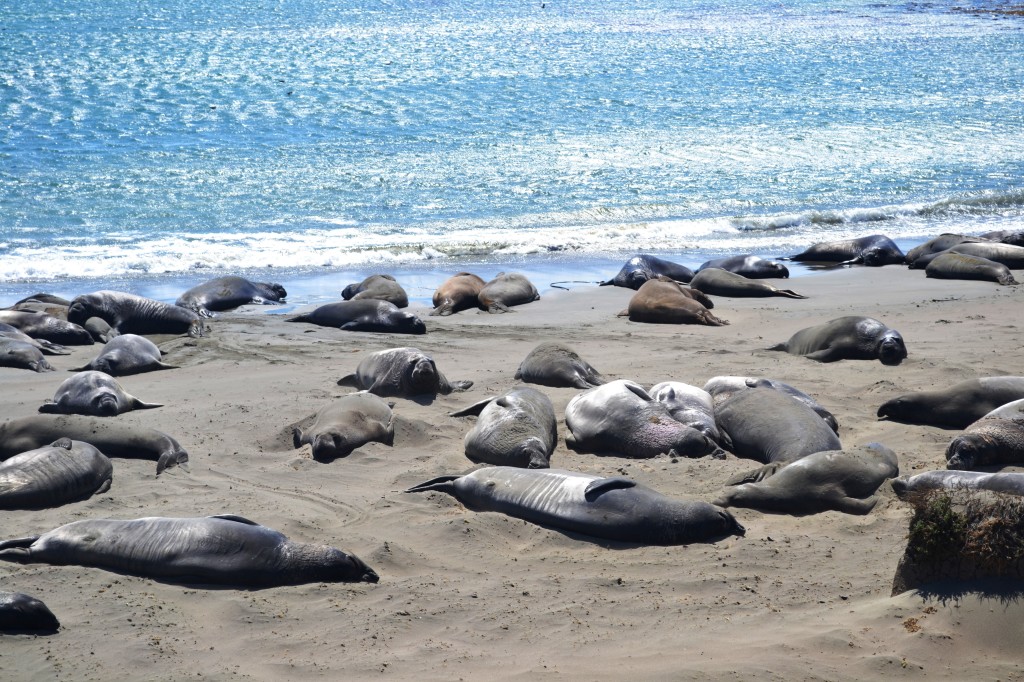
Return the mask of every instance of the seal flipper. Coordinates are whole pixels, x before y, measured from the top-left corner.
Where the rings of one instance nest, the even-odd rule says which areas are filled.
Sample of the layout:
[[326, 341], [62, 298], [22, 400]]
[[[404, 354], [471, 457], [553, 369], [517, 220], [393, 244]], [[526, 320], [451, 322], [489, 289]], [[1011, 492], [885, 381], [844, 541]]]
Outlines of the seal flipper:
[[292, 318], [288, 318], [284, 321], [289, 322], [310, 322], [311, 313], [304, 313]]
[[180, 448], [163, 452], [160, 456], [157, 463], [157, 473], [158, 477], [165, 469], [175, 466], [179, 466], [186, 471], [189, 470], [187, 465], [189, 458], [188, 452]]
[[67, 450], [71, 450], [73, 446], [72, 440], [66, 437], [63, 437], [51, 443], [51, 447], [62, 448]]
[[38, 408], [38, 412], [42, 413], [51, 414], [60, 414], [63, 412], [57, 407], [57, 403], [53, 402], [54, 401], [48, 399], [47, 401]]
[[754, 483], [762, 481], [770, 477], [776, 473], [784, 466], [790, 463], [789, 461], [773, 462], [761, 467], [738, 474], [727, 480], [726, 486], [736, 486], [748, 483]]
[[593, 501], [603, 493], [611, 490], [622, 489], [628, 489], [637, 485], [635, 481], [624, 477], [610, 477], [596, 480], [587, 485], [584, 496], [587, 501]]
[[470, 416], [479, 416], [485, 407], [498, 398], [496, 397], [489, 397], [462, 409], [449, 413], [449, 416], [455, 417]]
[[215, 518], [237, 522], [247, 525], [254, 526], [260, 526], [260, 524], [244, 517], [238, 515], [228, 514], [222, 514], [218, 515], [213, 515], [208, 518]]
[[299, 427], [294, 427], [292, 431], [293, 439], [293, 447], [296, 449], [300, 448], [303, 443], [303, 430]]
[[337, 385], [342, 386], [346, 386], [356, 388], [361, 388], [356, 374], [348, 374], [337, 381]]
[[796, 292], [790, 289], [774, 289], [774, 293], [779, 296], [781, 296], [796, 299], [806, 299], [809, 297]]
[[405, 493], [409, 493], [431, 491], [438, 491], [450, 494], [455, 495], [455, 487], [454, 482], [462, 477], [457, 475], [449, 475], [436, 478], [414, 486], [404, 491]]
[[[769, 351], [781, 351], [785, 352], [788, 351], [788, 342], [783, 342], [773, 346], [765, 348], [764, 350]], [[749, 383], [748, 381], [748, 386], [753, 387]]]
[[151, 409], [156, 408], [163, 407], [163, 404], [151, 403], [147, 403], [137, 398], [133, 398], [132, 409]]
[[51, 355], [67, 355], [71, 353], [71, 351], [62, 345], [48, 341], [44, 339], [35, 339], [36, 343], [40, 346], [40, 349], [43, 353]]
[[32, 563], [31, 545], [38, 540], [41, 536], [37, 535], [28, 537], [15, 539], [6, 541], [0, 541], [0, 560], [14, 561], [20, 563]]

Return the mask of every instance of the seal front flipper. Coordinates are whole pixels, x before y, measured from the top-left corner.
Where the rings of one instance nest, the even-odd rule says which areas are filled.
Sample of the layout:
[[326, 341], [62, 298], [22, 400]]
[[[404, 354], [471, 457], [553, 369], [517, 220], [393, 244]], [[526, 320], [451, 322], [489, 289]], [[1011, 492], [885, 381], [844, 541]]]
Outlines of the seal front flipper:
[[436, 478], [414, 486], [404, 491], [405, 493], [409, 493], [429, 491], [439, 491], [454, 495], [455, 493], [455, 487], [454, 482], [461, 477], [454, 475], [449, 475]]
[[498, 398], [495, 395], [484, 399], [465, 408], [449, 413], [449, 416], [455, 417], [470, 416], [479, 416], [485, 407]]
[[624, 477], [609, 477], [596, 480], [587, 485], [584, 496], [587, 501], [593, 501], [602, 494], [611, 490], [632, 488], [637, 485], [635, 481]]
[[258, 526], [262, 525], [242, 516], [230, 514], [222, 514], [220, 515], [213, 515], [208, 518], [215, 518], [232, 521], [253, 526]]
[[38, 535], [5, 541], [0, 541], [0, 560], [12, 561], [22, 563], [28, 563], [32, 562], [31, 545], [41, 537]]

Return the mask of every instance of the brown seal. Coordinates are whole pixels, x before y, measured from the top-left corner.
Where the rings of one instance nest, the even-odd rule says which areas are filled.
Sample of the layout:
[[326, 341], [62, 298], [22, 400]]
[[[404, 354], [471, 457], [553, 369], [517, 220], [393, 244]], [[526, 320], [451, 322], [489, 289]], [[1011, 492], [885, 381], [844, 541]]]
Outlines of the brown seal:
[[540, 296], [535, 286], [523, 275], [519, 273], [508, 273], [502, 272], [497, 275], [482, 288], [478, 295], [480, 306], [491, 313], [497, 313], [512, 312], [509, 307], [520, 305], [538, 300]]
[[728, 325], [727, 321], [718, 318], [709, 311], [710, 300], [701, 292], [685, 287], [667, 277], [658, 277], [643, 284], [630, 301], [627, 309], [618, 316], [628, 316], [631, 321], [638, 322], [682, 324], [699, 324], [711, 326], [719, 326]]
[[486, 283], [477, 275], [466, 272], [461, 272], [454, 275], [441, 284], [434, 293], [432, 300], [434, 308], [430, 314], [435, 315], [446, 316], [479, 305], [478, 295]]
[[1018, 284], [1007, 266], [985, 258], [953, 252], [943, 252], [930, 261], [925, 268], [926, 277], [942, 279], [966, 279], [992, 281], [1002, 285], [1014, 285]]

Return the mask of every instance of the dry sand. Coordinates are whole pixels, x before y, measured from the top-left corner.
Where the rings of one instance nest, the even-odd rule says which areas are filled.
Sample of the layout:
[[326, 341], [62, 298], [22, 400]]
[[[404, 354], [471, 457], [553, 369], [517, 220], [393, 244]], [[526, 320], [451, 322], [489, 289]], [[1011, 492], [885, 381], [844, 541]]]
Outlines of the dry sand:
[[[838, 417], [844, 447], [878, 440], [898, 452], [902, 473], [942, 468], [951, 431], [876, 420], [876, 407], [892, 396], [980, 376], [1022, 373], [1020, 311], [1024, 287], [926, 279], [920, 271], [888, 267], [841, 270], [788, 281], [808, 300], [716, 298], [715, 313], [732, 324], [719, 328], [632, 323], [616, 316], [633, 292], [611, 287], [552, 291], [513, 314], [490, 315], [469, 311], [447, 318], [425, 317], [429, 333], [420, 337], [358, 333], [291, 323], [254, 306], [216, 318], [206, 339], [157, 338], [169, 361], [182, 368], [122, 378], [129, 393], [166, 406], [115, 418], [168, 432], [191, 453], [191, 470], [171, 469], [156, 479], [154, 462], [117, 459], [112, 489], [89, 500], [42, 512], [0, 512], [0, 538], [25, 537], [82, 518], [240, 514], [302, 541], [327, 543], [356, 554], [380, 573], [379, 584], [315, 584], [259, 590], [199, 589], [85, 568], [0, 563], [0, 588], [27, 592], [45, 600], [64, 625], [56, 636], [0, 636], [0, 669], [8, 680], [101, 679], [722, 679], [1021, 678], [1024, 610], [1012, 600], [972, 595], [942, 600], [911, 593], [889, 597], [911, 513], [890, 493], [864, 518], [831, 512], [802, 518], [735, 509], [747, 536], [682, 547], [608, 547], [492, 513], [473, 513], [442, 493], [408, 495], [401, 491], [426, 479], [472, 469], [461, 444], [474, 419], [447, 417], [450, 411], [512, 388], [518, 363], [541, 340], [565, 341], [609, 378], [629, 378], [647, 386], [670, 378], [700, 386], [716, 374], [760, 375], [785, 381], [814, 396]], [[348, 389], [335, 385], [369, 351], [410, 345], [431, 353], [449, 379], [472, 379], [473, 388], [424, 405], [398, 398], [395, 447], [374, 443], [327, 465], [291, 448], [290, 427]], [[873, 316], [902, 331], [910, 357], [896, 368], [868, 360], [823, 364], [763, 349], [806, 327], [848, 313]], [[711, 498], [731, 475], [757, 466], [749, 460], [633, 460], [572, 453], [561, 442], [552, 466], [604, 475], [625, 474], [666, 494]], [[66, 375], [0, 368], [0, 417], [31, 416]], [[60, 371], [83, 364], [99, 351], [95, 345], [50, 360]], [[574, 389], [545, 389], [561, 418]]]

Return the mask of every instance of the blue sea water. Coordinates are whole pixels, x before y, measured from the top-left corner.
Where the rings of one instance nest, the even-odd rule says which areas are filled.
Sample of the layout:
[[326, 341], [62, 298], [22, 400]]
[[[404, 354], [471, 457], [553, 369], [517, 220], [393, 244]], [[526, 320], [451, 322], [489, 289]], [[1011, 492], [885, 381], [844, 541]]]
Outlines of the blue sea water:
[[507, 267], [560, 280], [609, 277], [633, 253], [650, 251], [692, 265], [728, 252], [783, 256], [820, 241], [884, 232], [906, 245], [938, 233], [1024, 228], [1024, 20], [982, 0], [884, 3], [864, 0], [687, 0], [496, 2], [492, 0], [169, 0], [155, 4], [115, 0], [0, 1], [0, 305], [41, 289], [72, 294], [113, 287], [171, 300], [186, 287], [225, 272], [278, 281], [312, 299], [337, 296], [338, 285], [381, 271], [401, 273], [424, 291], [460, 268], [474, 266], [485, 276]]

